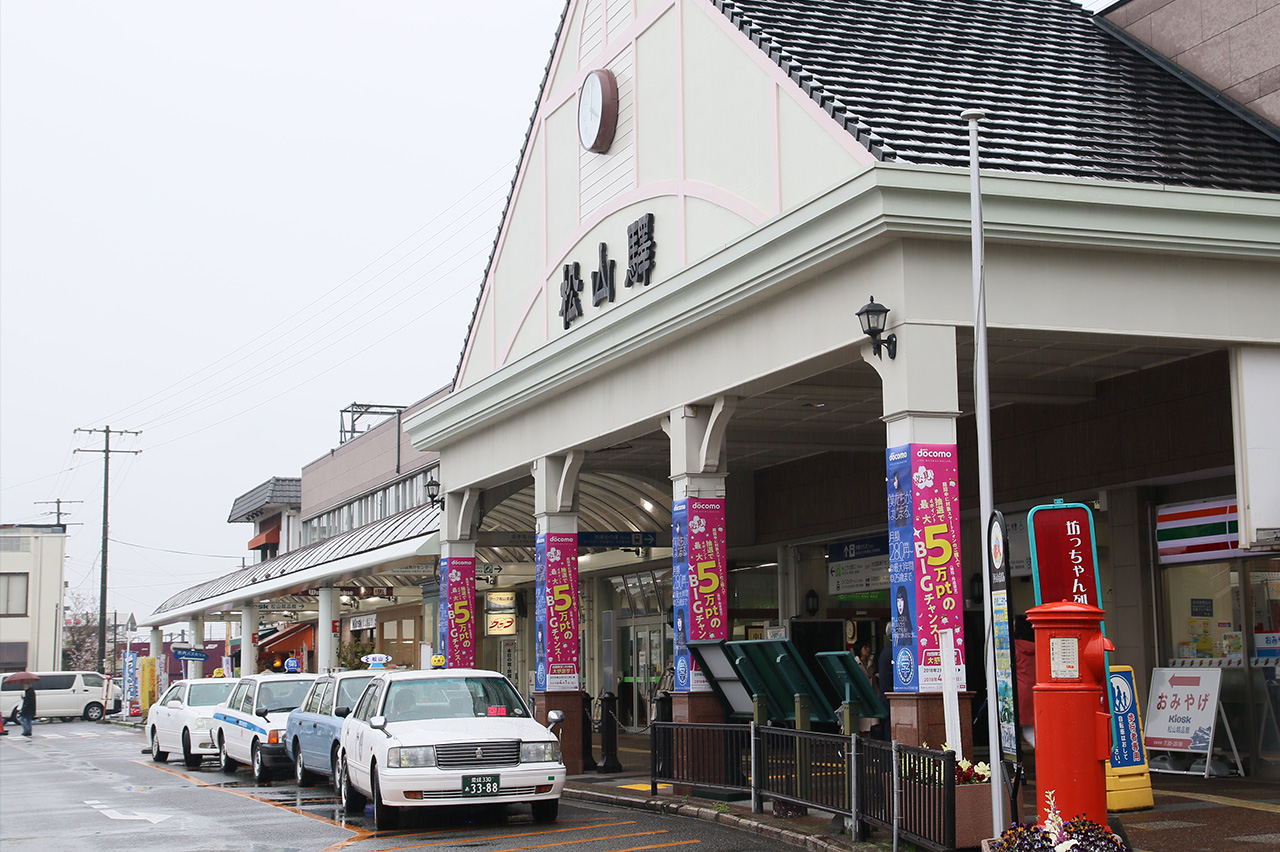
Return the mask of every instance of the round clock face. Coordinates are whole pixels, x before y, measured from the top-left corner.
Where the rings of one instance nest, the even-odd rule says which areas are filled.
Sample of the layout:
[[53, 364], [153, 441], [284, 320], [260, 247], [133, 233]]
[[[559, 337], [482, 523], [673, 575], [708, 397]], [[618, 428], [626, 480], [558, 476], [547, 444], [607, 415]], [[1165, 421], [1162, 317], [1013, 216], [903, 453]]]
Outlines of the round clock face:
[[617, 120], [617, 84], [613, 74], [607, 70], [594, 70], [586, 77], [579, 94], [578, 111], [578, 131], [582, 146], [589, 151], [600, 153], [607, 151], [613, 141]]

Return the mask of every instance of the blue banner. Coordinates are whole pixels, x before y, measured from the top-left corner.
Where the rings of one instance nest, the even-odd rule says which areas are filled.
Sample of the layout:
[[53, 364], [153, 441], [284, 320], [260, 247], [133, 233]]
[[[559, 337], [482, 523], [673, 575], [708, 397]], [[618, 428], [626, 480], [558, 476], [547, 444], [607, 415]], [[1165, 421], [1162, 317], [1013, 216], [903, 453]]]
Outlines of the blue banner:
[[674, 647], [674, 688], [676, 692], [690, 692], [692, 683], [691, 659], [687, 644], [689, 633], [689, 580], [688, 557], [688, 500], [673, 501], [672, 526], [672, 557], [673, 561], [672, 580]]
[[1132, 670], [1128, 667], [1112, 667], [1110, 674], [1113, 726], [1113, 748], [1110, 761], [1113, 768], [1141, 766], [1146, 763], [1141, 722], [1137, 705]]

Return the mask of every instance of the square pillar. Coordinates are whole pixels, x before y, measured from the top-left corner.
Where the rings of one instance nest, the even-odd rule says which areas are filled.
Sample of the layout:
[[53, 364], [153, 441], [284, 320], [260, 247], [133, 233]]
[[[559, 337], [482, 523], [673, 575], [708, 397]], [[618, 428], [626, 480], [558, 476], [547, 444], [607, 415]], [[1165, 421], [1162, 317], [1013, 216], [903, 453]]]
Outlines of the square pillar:
[[241, 663], [240, 667], [241, 675], [245, 676], [258, 673], [256, 639], [259, 627], [259, 610], [256, 601], [244, 601], [241, 605]]
[[332, 586], [326, 586], [318, 589], [318, 622], [316, 632], [316, 668], [318, 673], [325, 673], [338, 668], [338, 647], [337, 635], [340, 629], [338, 624], [339, 608], [339, 590]]
[[[191, 634], [191, 641], [194, 648], [203, 650], [204, 636], [204, 618], [196, 617], [190, 620], [189, 627]], [[187, 673], [190, 678], [200, 678], [204, 676], [204, 662], [199, 660], [189, 660], [187, 667]]]

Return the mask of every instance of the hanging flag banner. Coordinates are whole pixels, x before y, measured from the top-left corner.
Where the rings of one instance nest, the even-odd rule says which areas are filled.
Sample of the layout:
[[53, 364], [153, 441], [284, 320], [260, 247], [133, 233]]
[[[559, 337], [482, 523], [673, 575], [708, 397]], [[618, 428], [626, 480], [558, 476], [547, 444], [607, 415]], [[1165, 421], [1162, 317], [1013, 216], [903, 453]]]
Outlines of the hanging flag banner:
[[545, 657], [542, 666], [542, 691], [576, 691], [580, 690], [578, 598], [578, 537], [576, 533], [539, 533], [537, 543], [537, 552], [543, 566], [541, 573], [543, 586], [538, 590], [541, 619], [538, 624]]
[[673, 501], [672, 522], [672, 567], [674, 658], [674, 688], [676, 692], [691, 692], [692, 672], [697, 663], [692, 659], [688, 649], [689, 629], [689, 572], [688, 549], [688, 499]]
[[127, 715], [132, 716], [141, 715], [141, 707], [139, 695], [138, 656], [136, 652], [125, 651], [123, 655], [123, 681], [124, 703]]
[[475, 666], [475, 557], [446, 557], [441, 559], [440, 586], [439, 646], [449, 668], [467, 668]]
[[[725, 502], [723, 498], [688, 498], [687, 503], [688, 525], [688, 569], [687, 574], [689, 617], [689, 638], [696, 640], [724, 640], [728, 638], [727, 595], [726, 523]], [[711, 691], [711, 686], [704, 675], [695, 667], [691, 667], [689, 691]]]
[[547, 593], [547, 541], [545, 533], [535, 537], [535, 585], [534, 598], [535, 642], [534, 657], [535, 663], [534, 686], [535, 692], [545, 692], [547, 688], [547, 645], [546, 641], [548, 616]]
[[954, 650], [952, 663], [958, 688], [965, 689], [963, 611], [960, 572], [959, 498], [957, 450], [955, 444], [909, 444], [887, 449], [886, 460], [890, 563], [890, 598], [894, 663], [895, 692], [937, 692], [943, 690], [942, 661], [938, 630], [953, 630]]

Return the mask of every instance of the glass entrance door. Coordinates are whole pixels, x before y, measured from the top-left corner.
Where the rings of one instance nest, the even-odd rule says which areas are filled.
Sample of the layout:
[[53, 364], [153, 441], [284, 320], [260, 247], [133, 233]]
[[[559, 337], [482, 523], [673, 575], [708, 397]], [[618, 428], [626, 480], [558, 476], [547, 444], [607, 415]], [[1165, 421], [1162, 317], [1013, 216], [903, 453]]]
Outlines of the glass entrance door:
[[672, 629], [657, 617], [631, 618], [621, 625], [623, 662], [623, 675], [621, 679], [620, 712], [622, 724], [635, 731], [647, 726], [652, 717], [652, 703], [658, 692], [671, 687], [668, 673], [672, 663]]

